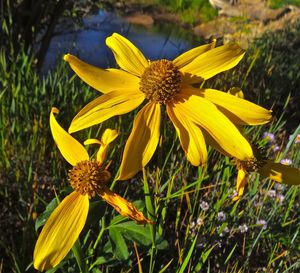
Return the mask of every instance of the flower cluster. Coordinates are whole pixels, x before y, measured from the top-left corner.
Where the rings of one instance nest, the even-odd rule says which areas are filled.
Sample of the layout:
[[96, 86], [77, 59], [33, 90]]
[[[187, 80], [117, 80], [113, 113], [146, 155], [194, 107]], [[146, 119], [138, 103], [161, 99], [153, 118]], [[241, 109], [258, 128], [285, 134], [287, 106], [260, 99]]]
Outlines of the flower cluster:
[[[90, 158], [85, 148], [75, 139], [70, 134], [103, 122], [115, 116], [123, 115], [139, 108], [138, 112], [133, 121], [132, 129], [124, 147], [118, 180], [127, 180], [132, 178], [148, 164], [155, 152], [161, 136], [160, 131], [163, 113], [169, 118], [177, 133], [182, 148], [188, 161], [194, 166], [204, 166], [208, 159], [207, 145], [211, 146], [224, 155], [232, 158], [238, 169], [236, 200], [241, 197], [248, 182], [249, 172], [259, 172], [262, 176], [290, 184], [297, 184], [300, 171], [289, 166], [268, 160], [253, 148], [241, 131], [241, 125], [260, 125], [270, 122], [273, 112], [245, 99], [240, 89], [231, 89], [227, 92], [202, 87], [204, 82], [218, 74], [234, 67], [240, 62], [245, 53], [236, 43], [217, 46], [215, 40], [208, 44], [194, 48], [182, 54], [173, 60], [166, 59], [150, 61], [127, 39], [119, 34], [115, 33], [106, 39], [106, 43], [113, 53], [119, 68], [102, 69], [90, 65], [70, 54], [65, 54], [64, 59], [81, 79], [100, 93], [98, 97], [82, 108], [73, 119], [67, 133], [57, 122], [54, 115], [58, 110], [53, 108], [50, 115], [50, 126], [53, 137], [62, 155], [73, 166], [69, 172], [69, 180], [73, 191], [56, 208], [45, 225], [37, 241], [34, 253], [34, 267], [42, 271], [55, 266], [66, 256], [78, 237], [86, 221], [90, 198], [98, 195], [121, 214], [140, 224], [155, 224], [148, 219], [132, 204], [110, 190], [108, 185], [111, 175], [104, 164], [108, 145], [118, 136], [115, 130], [107, 129], [100, 139], [89, 139], [84, 144], [99, 144], [100, 148], [95, 159]], [[200, 205], [203, 211], [210, 210], [209, 204], [203, 200]], [[274, 135], [266, 134], [265, 138], [269, 141], [274, 141]], [[218, 216], [219, 221], [225, 221], [226, 216], [220, 212]], [[244, 225], [239, 227], [241, 232], [247, 232], [248, 227]], [[197, 221], [198, 226], [203, 224]]]

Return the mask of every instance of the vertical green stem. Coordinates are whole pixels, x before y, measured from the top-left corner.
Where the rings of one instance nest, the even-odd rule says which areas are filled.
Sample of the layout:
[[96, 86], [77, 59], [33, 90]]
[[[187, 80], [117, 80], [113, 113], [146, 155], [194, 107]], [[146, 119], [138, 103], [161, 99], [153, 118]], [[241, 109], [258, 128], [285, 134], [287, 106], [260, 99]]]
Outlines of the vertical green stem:
[[[151, 198], [151, 196], [147, 179], [147, 177], [145, 169], [143, 167], [143, 174], [144, 188], [145, 200], [146, 206], [148, 213], [148, 218], [153, 219], [154, 215], [155, 217], [155, 212]], [[152, 242], [152, 246], [150, 252], [150, 260], [149, 273], [152, 273], [153, 271], [155, 262], [154, 257], [156, 253], [155, 245], [156, 237], [156, 230], [155, 225], [150, 225], [150, 229]]]
[[82, 251], [81, 246], [78, 240], [77, 240], [72, 248], [73, 255], [74, 255], [76, 260], [81, 273], [86, 273], [88, 272], [87, 268], [87, 264], [85, 262], [84, 256]]
[[103, 216], [101, 220], [101, 229], [99, 233], [95, 243], [94, 242], [93, 250], [95, 250], [100, 241], [105, 230], [106, 223], [105, 222], [105, 217]]

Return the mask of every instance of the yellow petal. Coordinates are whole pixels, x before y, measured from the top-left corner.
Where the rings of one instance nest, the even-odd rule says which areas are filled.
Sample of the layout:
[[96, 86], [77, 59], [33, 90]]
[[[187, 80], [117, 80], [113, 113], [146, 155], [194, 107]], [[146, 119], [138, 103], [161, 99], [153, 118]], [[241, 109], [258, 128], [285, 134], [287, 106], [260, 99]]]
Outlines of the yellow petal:
[[144, 98], [144, 94], [138, 90], [134, 91], [126, 89], [127, 90], [123, 90], [113, 91], [109, 93], [103, 95], [95, 99], [84, 107], [74, 118], [70, 125], [69, 132], [72, 133], [100, 123], [112, 117], [117, 115], [121, 115], [129, 112], [133, 110], [139, 106], [143, 102]]
[[296, 168], [294, 168], [290, 166], [278, 163], [268, 160], [264, 166], [259, 170], [259, 173], [266, 178], [269, 178], [276, 181], [280, 183], [284, 183], [290, 185], [299, 185], [300, 183], [300, 170]]
[[153, 224], [153, 222], [147, 219], [143, 214], [143, 213], [138, 210], [133, 204], [129, 202], [125, 199], [113, 192], [109, 189], [103, 186], [103, 190], [98, 192], [99, 195], [108, 203], [113, 207], [122, 215], [128, 217], [136, 222], [136, 223], [141, 224], [146, 224], [148, 223]]
[[55, 118], [54, 113], [58, 113], [59, 112], [57, 108], [52, 108], [50, 115], [50, 126], [53, 138], [55, 141], [60, 151], [63, 156], [71, 165], [75, 166], [78, 162], [86, 160], [90, 159], [89, 158], [89, 156], [87, 152], [83, 146], [75, 139], [64, 130], [58, 123]]
[[215, 47], [216, 43], [216, 42], [215, 38], [212, 43], [200, 46], [192, 49], [184, 53], [179, 56], [172, 62], [179, 68], [183, 67], [193, 61], [195, 58], [209, 50]]
[[118, 137], [118, 131], [116, 130], [107, 128], [107, 130], [106, 128], [103, 134], [102, 133], [101, 142], [104, 144], [102, 145], [107, 145], [113, 141]]
[[180, 113], [175, 107], [171, 107], [167, 105], [167, 112], [176, 129], [178, 135], [180, 140], [181, 145], [183, 149], [186, 154], [187, 159], [189, 160], [192, 165], [197, 166], [205, 164], [207, 160], [207, 151], [204, 137], [199, 126], [192, 122]]
[[160, 134], [160, 122], [161, 116], [160, 109], [160, 105], [155, 103], [149, 103], [140, 110], [135, 119], [133, 125], [132, 131], [127, 141], [125, 146], [121, 165], [120, 170], [119, 180], [124, 180], [128, 179], [132, 177], [139, 171], [149, 162], [153, 155], [156, 149], [159, 140]]
[[213, 103], [217, 105], [218, 109], [229, 118], [232, 122], [236, 124], [247, 125], [255, 125], [264, 124], [270, 121], [272, 117], [272, 111], [264, 108], [258, 105], [246, 100], [230, 94], [220, 91], [212, 89], [201, 89], [199, 94]]
[[212, 49], [202, 54], [191, 62], [185, 66], [180, 69], [183, 72], [198, 76], [205, 80], [210, 78], [219, 73], [230, 69], [237, 65], [244, 56], [244, 50], [240, 48], [237, 44], [227, 44], [222, 46]]
[[241, 198], [248, 183], [248, 176], [246, 172], [242, 169], [240, 169], [238, 170], [237, 181], [236, 189], [237, 193], [237, 196], [233, 197], [233, 201], [237, 201], [238, 200]]
[[34, 252], [34, 267], [40, 271], [43, 271], [56, 266], [68, 253], [74, 244], [85, 224], [89, 207], [89, 200], [87, 195], [84, 196], [74, 191], [74, 192], [67, 196], [52, 213], [45, 225], [37, 241]]
[[204, 128], [207, 132], [228, 154], [241, 160], [246, 160], [253, 157], [252, 148], [248, 142], [230, 120], [217, 109], [216, 106], [206, 99], [199, 96], [194, 95], [184, 94], [186, 90], [183, 90], [181, 94], [179, 94], [177, 99], [178, 101], [174, 106], [185, 116], [200, 126]]
[[130, 73], [137, 76], [141, 76], [145, 69], [149, 64], [149, 63], [139, 49], [132, 44], [129, 40], [119, 34], [115, 33], [106, 39], [107, 46], [111, 48], [115, 57], [117, 63], [121, 68]]
[[128, 72], [117, 69], [101, 69], [86, 63], [82, 61], [76, 57], [70, 54], [66, 54], [63, 59], [68, 62], [75, 73], [85, 82], [89, 85], [102, 93], [106, 93], [124, 88], [124, 86], [129, 87], [135, 88], [139, 83], [139, 78], [134, 76]]

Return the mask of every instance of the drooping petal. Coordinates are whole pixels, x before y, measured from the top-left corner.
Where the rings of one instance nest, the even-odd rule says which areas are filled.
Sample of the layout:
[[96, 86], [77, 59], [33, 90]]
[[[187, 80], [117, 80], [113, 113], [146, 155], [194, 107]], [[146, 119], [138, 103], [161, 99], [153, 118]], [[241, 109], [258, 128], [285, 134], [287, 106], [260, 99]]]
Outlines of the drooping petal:
[[121, 115], [129, 112], [133, 110], [139, 106], [143, 102], [144, 98], [144, 94], [136, 90], [134, 91], [126, 89], [126, 90], [113, 91], [109, 93], [103, 95], [95, 99], [88, 104], [75, 116], [70, 125], [69, 132], [72, 133], [86, 128], [100, 123], [112, 117], [117, 115]]
[[89, 207], [89, 200], [87, 195], [84, 196], [74, 191], [74, 192], [67, 196], [52, 213], [38, 238], [34, 252], [34, 267], [40, 271], [43, 271], [56, 266], [68, 253], [77, 239], [85, 224]]
[[264, 124], [270, 121], [272, 117], [272, 111], [264, 108], [258, 105], [246, 100], [221, 91], [216, 90], [212, 89], [200, 89], [199, 95], [207, 99], [216, 105], [218, 109], [230, 119], [233, 123], [243, 125], [255, 125]]
[[191, 62], [185, 66], [180, 69], [183, 72], [198, 76], [205, 80], [210, 78], [217, 74], [230, 69], [237, 65], [244, 56], [244, 50], [240, 48], [237, 44], [225, 44], [227, 45], [220, 46], [212, 49], [202, 54]]
[[108, 188], [103, 186], [103, 190], [98, 192], [99, 195], [108, 203], [113, 207], [122, 215], [128, 217], [136, 222], [136, 223], [141, 224], [146, 224], [148, 223], [153, 224], [153, 222], [146, 218], [143, 214], [143, 213], [138, 210], [133, 204], [129, 202], [125, 199], [113, 192]]
[[84, 62], [76, 57], [70, 54], [66, 54], [63, 59], [68, 62], [75, 73], [85, 82], [92, 87], [99, 91], [103, 93], [107, 93], [116, 90], [123, 89], [125, 86], [129, 88], [136, 88], [139, 83], [139, 78], [125, 71], [117, 69], [101, 69]]
[[124, 149], [122, 161], [121, 165], [120, 170], [119, 180], [124, 180], [128, 179], [132, 177], [139, 171], [149, 162], [153, 155], [156, 149], [159, 140], [160, 134], [160, 120], [161, 118], [160, 105], [155, 103], [150, 102], [141, 109], [135, 118], [133, 125], [132, 131], [127, 141]]
[[197, 124], [205, 129], [211, 136], [226, 152], [232, 156], [237, 158], [243, 161], [253, 157], [252, 148], [248, 142], [230, 120], [223, 114], [219, 111], [215, 105], [206, 99], [199, 96], [186, 94], [183, 89], [183, 92], [177, 95], [177, 101], [174, 105], [184, 116]]
[[248, 176], [246, 172], [242, 169], [239, 169], [238, 172], [237, 178], [237, 182], [236, 186], [237, 196], [235, 196], [233, 197], [233, 201], [236, 201], [240, 199], [241, 198], [248, 183]]
[[62, 128], [58, 123], [55, 118], [54, 113], [59, 113], [58, 109], [53, 107], [50, 114], [50, 126], [53, 138], [57, 145], [60, 151], [63, 156], [71, 165], [75, 166], [78, 162], [86, 160], [90, 159], [89, 158], [89, 156], [87, 152], [83, 146], [75, 139]]
[[101, 166], [104, 161], [105, 161], [108, 144], [115, 140], [118, 135], [118, 134], [117, 130], [113, 130], [108, 128], [108, 129], [105, 130], [101, 138], [101, 141], [97, 139], [87, 139], [84, 143], [85, 145], [94, 144], [98, 144], [100, 145], [99, 149], [97, 153], [97, 160], [100, 164]]
[[215, 47], [216, 43], [216, 42], [215, 38], [212, 42], [212, 43], [200, 46], [192, 49], [180, 55], [175, 59], [174, 58], [173, 62], [178, 68], [181, 68], [193, 61], [194, 59], [209, 50], [210, 50]]
[[106, 43], [108, 47], [110, 47], [113, 52], [116, 61], [121, 68], [130, 73], [137, 76], [141, 76], [145, 69], [149, 64], [149, 63], [139, 49], [132, 44], [129, 40], [119, 34], [115, 33], [106, 39]]
[[204, 137], [202, 133], [200, 128], [194, 123], [181, 114], [175, 107], [171, 107], [167, 104], [167, 112], [176, 130], [180, 140], [181, 145], [188, 159], [192, 165], [197, 166], [205, 164], [207, 160], [207, 151]]
[[280, 183], [284, 183], [290, 185], [299, 185], [300, 183], [300, 170], [296, 168], [286, 165], [280, 163], [276, 163], [272, 161], [268, 160], [258, 172], [263, 176], [266, 178], [269, 178], [276, 181]]

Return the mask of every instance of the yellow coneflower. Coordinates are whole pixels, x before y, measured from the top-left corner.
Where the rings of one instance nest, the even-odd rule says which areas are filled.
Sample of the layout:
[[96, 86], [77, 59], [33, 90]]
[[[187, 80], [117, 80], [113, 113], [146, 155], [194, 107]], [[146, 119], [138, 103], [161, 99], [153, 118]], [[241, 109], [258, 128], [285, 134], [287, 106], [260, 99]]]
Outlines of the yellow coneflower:
[[53, 107], [50, 116], [50, 126], [53, 137], [62, 155], [73, 167], [69, 172], [69, 181], [74, 191], [63, 199], [56, 209], [51, 214], [38, 238], [34, 251], [34, 267], [40, 271], [44, 271], [57, 265], [65, 257], [72, 247], [77, 239], [85, 224], [89, 208], [89, 199], [94, 196], [98, 195], [117, 210], [121, 214], [130, 218], [140, 224], [152, 223], [131, 203], [113, 192], [107, 187], [107, 183], [111, 176], [107, 169], [103, 165], [108, 144], [114, 140], [118, 135], [116, 130], [106, 129], [100, 141], [92, 139], [87, 141], [89, 144], [94, 143], [100, 144], [100, 148], [98, 152], [95, 160], [90, 158], [85, 148], [62, 128], [55, 119], [54, 114], [59, 111]]
[[70, 133], [83, 129], [102, 122], [114, 116], [127, 113], [138, 107], [146, 99], [146, 103], [136, 116], [133, 125], [132, 131], [126, 143], [121, 164], [119, 180], [123, 180], [131, 178], [149, 162], [155, 152], [160, 136], [161, 109], [164, 104], [166, 111], [178, 134], [182, 148], [191, 164], [196, 166], [204, 164], [207, 159], [207, 150], [204, 135], [204, 131], [227, 152], [241, 160], [245, 160], [253, 156], [251, 147], [248, 142], [241, 134], [234, 124], [246, 124], [250, 125], [263, 124], [269, 121], [271, 117], [271, 112], [255, 104], [227, 93], [211, 89], [202, 89], [194, 88], [193, 84], [202, 82], [237, 65], [244, 55], [244, 51], [237, 44], [231, 44], [215, 47], [215, 42], [192, 49], [182, 54], [172, 61], [164, 59], [150, 62], [130, 41], [119, 34], [115, 33], [106, 39], [106, 44], [111, 48], [120, 69], [101, 69], [90, 65], [69, 54], [65, 55], [64, 58], [79, 77], [88, 84], [104, 94], [86, 105], [74, 118], [69, 129]]

